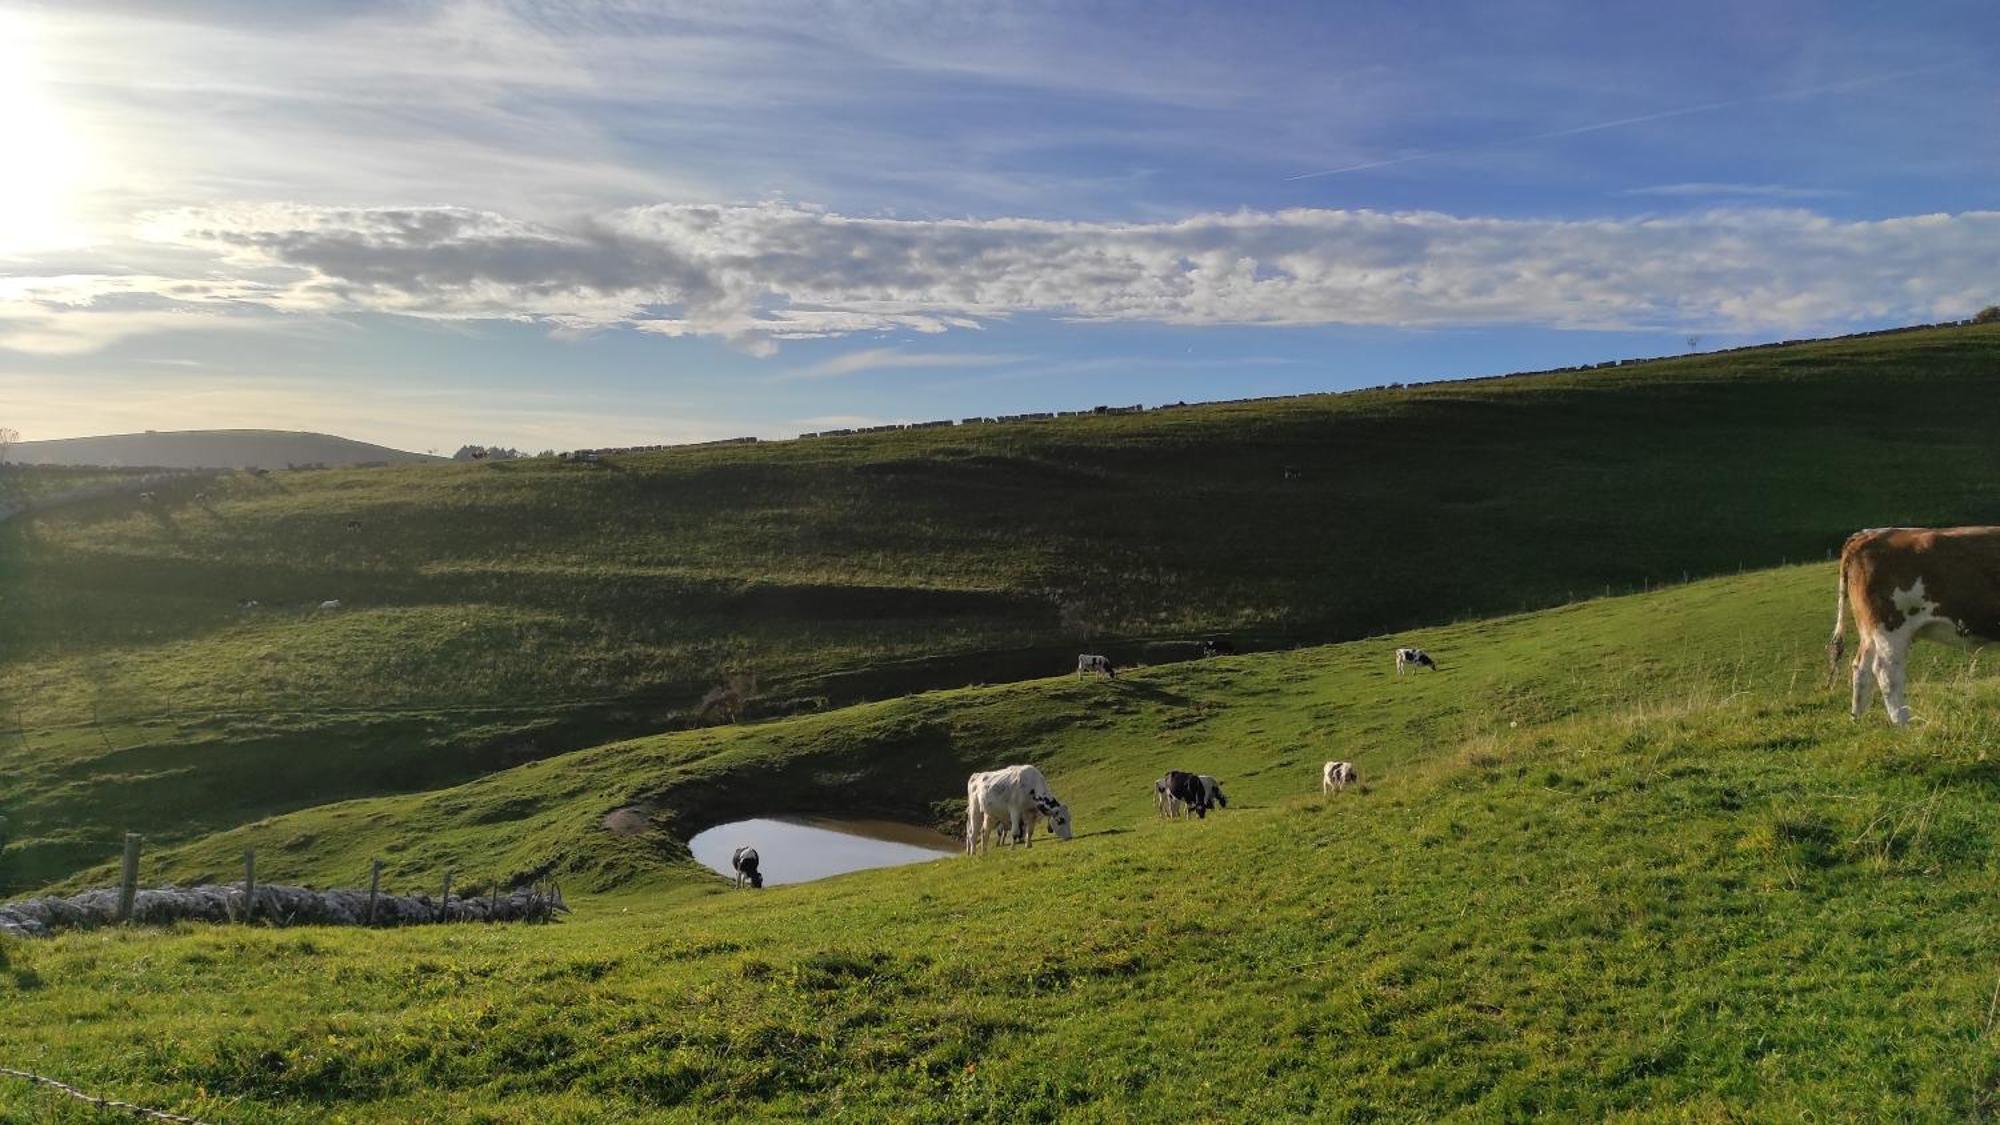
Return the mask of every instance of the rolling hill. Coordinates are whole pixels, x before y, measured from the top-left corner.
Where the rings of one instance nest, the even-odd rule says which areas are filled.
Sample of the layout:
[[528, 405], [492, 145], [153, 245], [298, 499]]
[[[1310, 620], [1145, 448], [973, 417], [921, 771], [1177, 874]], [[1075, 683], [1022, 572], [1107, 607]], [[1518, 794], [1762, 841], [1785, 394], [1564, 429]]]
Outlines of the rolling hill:
[[546, 460], [216, 477], [161, 486], [154, 504], [115, 497], [0, 525], [0, 706], [14, 732], [0, 742], [0, 770], [20, 780], [0, 795], [14, 841], [4, 879], [17, 888], [60, 880], [109, 857], [128, 828], [170, 845], [329, 801], [435, 790], [566, 751], [694, 724], [696, 704], [728, 672], [757, 680], [750, 716], [803, 715], [931, 688], [1018, 680], [1069, 668], [1080, 648], [1151, 663], [1192, 656], [1199, 636], [1226, 630], [1246, 648], [1279, 648], [1463, 620], [1825, 555], [1856, 526], [1987, 521], [2000, 506], [2000, 326], [1949, 328], [1538, 376], [1168, 411], [635, 454], [592, 464]]
[[[581, 888], [575, 917], [553, 927], [431, 927], [385, 932], [198, 927], [0, 943], [0, 1060], [215, 1122], [908, 1119], [914, 1120], [1983, 1119], [2000, 1079], [1991, 1003], [2000, 771], [1992, 758], [2000, 684], [1959, 655], [1933, 649], [1915, 679], [1916, 727], [1851, 723], [1821, 679], [1833, 575], [1822, 562], [1419, 633], [1449, 671], [1397, 682], [1385, 657], [1395, 638], [1146, 668], [1112, 682], [1069, 679], [946, 691], [759, 724], [656, 736], [537, 761], [428, 795], [366, 799], [297, 812], [159, 855], [161, 875], [227, 871], [253, 842], [274, 877], [343, 880], [374, 854], [390, 859], [390, 885], [429, 886], [444, 863], [473, 878], [550, 865]], [[883, 810], [920, 816], [981, 762], [1038, 760], [1079, 814], [1076, 840], [751, 893], [730, 893], [673, 846], [703, 821], [879, 794]], [[1168, 764], [1216, 771], [1235, 800], [1206, 821], [1159, 821], [1149, 783]], [[0, 1081], [0, 1113], [89, 1121], [40, 1090]], [[1361, 763], [1363, 789], [1319, 797], [1317, 764], [1336, 754]], [[602, 827], [605, 812], [643, 801], [655, 810], [650, 834], [621, 838]]]
[[442, 460], [433, 456], [411, 453], [331, 435], [303, 432], [256, 430], [206, 430], [202, 431], [171, 431], [18, 442], [6, 447], [6, 461], [21, 465], [128, 467], [179, 469], [282, 468], [295, 465], [340, 467], [360, 465], [421, 463]]

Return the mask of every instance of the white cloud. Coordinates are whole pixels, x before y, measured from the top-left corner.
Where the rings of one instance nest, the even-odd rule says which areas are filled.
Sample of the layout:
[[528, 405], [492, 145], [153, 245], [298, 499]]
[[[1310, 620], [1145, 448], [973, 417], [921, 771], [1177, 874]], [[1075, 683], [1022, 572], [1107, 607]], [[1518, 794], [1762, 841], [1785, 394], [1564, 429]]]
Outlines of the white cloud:
[[[1992, 299], [1990, 262], [2000, 247], [2000, 211], [1843, 222], [1800, 210], [1723, 210], [1661, 218], [1574, 220], [1461, 217], [1432, 212], [1303, 209], [1202, 214], [1171, 222], [1115, 223], [1008, 219], [912, 220], [849, 216], [783, 202], [747, 205], [672, 204], [606, 211], [560, 227], [461, 208], [350, 209], [282, 205], [190, 210], [155, 216], [144, 228], [163, 250], [156, 261], [189, 265], [181, 275], [14, 277], [6, 283], [0, 318], [26, 318], [0, 346], [72, 350], [45, 327], [53, 318], [72, 336], [114, 296], [112, 329], [230, 319], [219, 314], [378, 312], [450, 320], [523, 319], [568, 332], [623, 326], [673, 336], [719, 336], [766, 355], [782, 340], [896, 330], [936, 333], [1030, 313], [1074, 320], [1206, 325], [1530, 325], [1562, 329], [1667, 328], [1790, 330], [1860, 321], [1962, 316]], [[919, 353], [880, 349], [823, 365], [817, 374], [945, 362]]]
[[930, 369], [995, 366], [1018, 363], [1026, 357], [1012, 355], [915, 352], [886, 347], [855, 351], [791, 372], [791, 378], [820, 378], [841, 376], [882, 369]]
[[1828, 198], [1846, 194], [1832, 189], [1799, 187], [1792, 185], [1706, 182], [1682, 182], [1629, 189], [1621, 194], [1631, 196], [1644, 196], [1706, 198], [1741, 198], [1789, 201]]

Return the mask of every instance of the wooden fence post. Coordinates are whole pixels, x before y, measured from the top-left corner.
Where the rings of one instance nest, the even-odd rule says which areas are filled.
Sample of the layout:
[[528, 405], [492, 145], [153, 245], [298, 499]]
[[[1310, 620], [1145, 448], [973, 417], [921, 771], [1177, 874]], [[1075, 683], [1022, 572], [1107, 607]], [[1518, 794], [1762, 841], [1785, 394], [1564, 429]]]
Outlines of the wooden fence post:
[[127, 924], [131, 919], [136, 895], [142, 835], [129, 832], [125, 834], [120, 887], [115, 921], [119, 924]]
[[449, 922], [449, 897], [453, 876], [451, 871], [447, 870], [444, 877], [443, 886], [439, 903], [438, 921], [443, 922]]
[[375, 922], [377, 902], [379, 891], [380, 876], [384, 865], [379, 859], [371, 860], [371, 869], [366, 924], [372, 926]]
[[254, 916], [256, 887], [255, 866], [255, 848], [246, 848], [244, 855], [244, 907], [241, 920], [247, 922]]

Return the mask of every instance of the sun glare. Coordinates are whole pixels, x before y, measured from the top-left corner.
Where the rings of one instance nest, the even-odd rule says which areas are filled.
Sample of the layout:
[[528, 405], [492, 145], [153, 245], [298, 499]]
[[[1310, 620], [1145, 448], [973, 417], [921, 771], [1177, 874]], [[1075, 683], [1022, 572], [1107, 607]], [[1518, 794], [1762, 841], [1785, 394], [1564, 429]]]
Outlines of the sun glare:
[[24, 16], [0, 14], [0, 252], [22, 252], [72, 244], [83, 240], [76, 204], [88, 159], [82, 137], [53, 94], [49, 76], [36, 49], [35, 29]]

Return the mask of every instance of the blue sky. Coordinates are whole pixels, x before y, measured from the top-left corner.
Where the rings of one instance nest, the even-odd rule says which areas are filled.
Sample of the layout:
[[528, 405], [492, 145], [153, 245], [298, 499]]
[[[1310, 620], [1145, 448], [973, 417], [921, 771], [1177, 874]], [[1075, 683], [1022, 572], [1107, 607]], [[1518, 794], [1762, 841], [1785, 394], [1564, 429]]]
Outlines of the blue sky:
[[0, 3], [0, 416], [26, 438], [217, 425], [317, 429], [423, 450], [476, 441], [545, 448], [788, 433], [834, 425], [1315, 390], [1561, 365], [1965, 315], [2000, 298], [1998, 22], [1984, 4], [1231, 4], [1173, 12], [1142, 4]]

